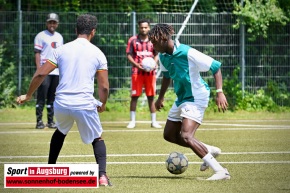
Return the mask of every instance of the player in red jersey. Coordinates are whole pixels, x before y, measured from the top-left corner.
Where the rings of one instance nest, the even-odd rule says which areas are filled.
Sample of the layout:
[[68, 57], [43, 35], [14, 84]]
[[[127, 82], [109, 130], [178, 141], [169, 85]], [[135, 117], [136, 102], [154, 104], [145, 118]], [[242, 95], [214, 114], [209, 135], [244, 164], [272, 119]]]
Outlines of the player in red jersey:
[[139, 97], [142, 93], [142, 89], [145, 88], [145, 93], [147, 97], [149, 107], [151, 114], [151, 127], [156, 128], [161, 128], [161, 127], [156, 120], [156, 111], [154, 103], [154, 97], [156, 93], [156, 69], [149, 72], [146, 72], [142, 67], [141, 61], [142, 63], [143, 58], [148, 57], [152, 57], [156, 62], [156, 68], [158, 59], [156, 50], [155, 52], [152, 44], [148, 38], [148, 33], [150, 29], [150, 21], [146, 19], [138, 20], [138, 27], [139, 31], [138, 35], [132, 36], [128, 41], [127, 47], [126, 49], [127, 57], [129, 61], [132, 65], [131, 86], [131, 91], [130, 114], [130, 121], [127, 128], [135, 128], [136, 116], [136, 110], [137, 102]]

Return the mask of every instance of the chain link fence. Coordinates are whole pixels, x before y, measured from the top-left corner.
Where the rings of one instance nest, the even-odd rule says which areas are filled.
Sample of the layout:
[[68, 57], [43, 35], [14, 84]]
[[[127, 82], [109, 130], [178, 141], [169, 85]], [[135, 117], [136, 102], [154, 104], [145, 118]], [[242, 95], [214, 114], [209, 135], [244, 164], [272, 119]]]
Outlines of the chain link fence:
[[[179, 39], [181, 43], [187, 44], [205, 53], [222, 62], [222, 70], [224, 78], [232, 78], [234, 70], [241, 67], [241, 47], [246, 54], [244, 58], [245, 64], [243, 79], [241, 74], [239, 78], [243, 83], [245, 90], [251, 92], [255, 92], [259, 89], [268, 87], [270, 82], [279, 89], [290, 91], [290, 44], [289, 40], [290, 28], [290, 24], [284, 26], [274, 25], [275, 30], [269, 31], [269, 35], [267, 39], [261, 38], [251, 42], [247, 40], [247, 34], [233, 28], [236, 18], [233, 14], [227, 13], [218, 13], [214, 14], [204, 13], [193, 13], [191, 17]], [[127, 62], [125, 50], [128, 38], [137, 32], [135, 22], [142, 18], [148, 18], [152, 21], [151, 26], [157, 23], [167, 23], [173, 25], [177, 33], [186, 17], [185, 13], [92, 13], [98, 17], [97, 33], [93, 41], [106, 55], [109, 63], [109, 77], [111, 93], [120, 90], [130, 90], [130, 81], [131, 65]], [[36, 34], [45, 29], [45, 24], [46, 12], [8, 12], [2, 11], [0, 14], [0, 44], [7, 46], [11, 49], [11, 57], [6, 57], [14, 64], [17, 69], [17, 74], [15, 74], [18, 84], [18, 91], [23, 92], [27, 87], [32, 76], [35, 71], [35, 67], [33, 47], [34, 38]], [[75, 23], [78, 13], [72, 12], [68, 13], [58, 13], [60, 17], [60, 23], [57, 31], [63, 35], [65, 43], [76, 39], [75, 28]], [[214, 85], [211, 74], [205, 73], [202, 75], [212, 88]], [[243, 49], [240, 41], [241, 36], [245, 36], [245, 47]], [[3, 66], [0, 66], [0, 73], [4, 72]], [[276, 101], [278, 104], [283, 105], [283, 101]], [[157, 84], [160, 85], [160, 76]]]

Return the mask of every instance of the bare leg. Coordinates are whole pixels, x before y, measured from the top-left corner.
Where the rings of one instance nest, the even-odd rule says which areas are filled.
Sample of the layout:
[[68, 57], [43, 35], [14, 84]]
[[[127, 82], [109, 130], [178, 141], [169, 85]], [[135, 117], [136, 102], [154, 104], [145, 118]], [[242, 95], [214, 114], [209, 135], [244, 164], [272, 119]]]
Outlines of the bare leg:
[[137, 96], [132, 96], [131, 98], [130, 107], [130, 111], [136, 111], [137, 102], [139, 97]]
[[192, 120], [185, 118], [184, 118], [182, 122], [175, 122], [168, 120], [165, 126], [164, 131], [164, 139], [170, 142], [175, 143], [184, 147], [188, 147], [192, 149], [197, 156], [198, 156], [216, 172], [212, 177], [207, 180], [211, 180], [230, 179], [230, 177], [228, 173], [217, 161], [208, 151], [206, 147], [199, 141], [194, 137], [196, 131], [200, 124]]
[[192, 120], [184, 118], [182, 122], [175, 122], [168, 120], [167, 121], [164, 130], [164, 139], [170, 142], [175, 143], [181, 146], [191, 148], [195, 153], [197, 155], [201, 158], [203, 158], [208, 152], [207, 148], [200, 142], [195, 138], [194, 137], [196, 131], [200, 124]]
[[155, 113], [156, 111], [155, 105], [154, 102], [154, 96], [147, 96], [148, 103], [149, 109], [151, 113]]

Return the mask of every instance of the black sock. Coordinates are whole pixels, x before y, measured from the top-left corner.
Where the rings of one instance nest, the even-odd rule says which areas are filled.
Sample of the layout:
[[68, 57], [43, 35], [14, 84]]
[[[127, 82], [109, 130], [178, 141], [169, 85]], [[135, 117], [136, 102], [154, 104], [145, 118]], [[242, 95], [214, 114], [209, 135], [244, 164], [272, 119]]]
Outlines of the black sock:
[[98, 138], [94, 140], [92, 144], [96, 161], [99, 165], [99, 176], [106, 174], [106, 146], [103, 139], [102, 138]]
[[56, 164], [56, 161], [59, 155], [61, 149], [63, 145], [64, 140], [66, 136], [67, 135], [62, 134], [57, 128], [52, 136], [50, 144], [50, 149], [49, 153], [48, 164]]

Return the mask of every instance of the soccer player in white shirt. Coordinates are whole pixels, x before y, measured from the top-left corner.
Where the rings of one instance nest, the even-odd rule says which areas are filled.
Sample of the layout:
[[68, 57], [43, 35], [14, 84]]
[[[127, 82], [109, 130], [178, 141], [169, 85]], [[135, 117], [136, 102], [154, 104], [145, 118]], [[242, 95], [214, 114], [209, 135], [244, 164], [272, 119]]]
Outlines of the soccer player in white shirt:
[[[49, 73], [58, 67], [60, 75], [60, 81], [56, 91], [56, 96], [54, 106], [57, 128], [51, 139], [48, 164], [55, 164], [63, 144], [65, 137], [73, 125], [75, 120], [82, 140], [86, 144], [90, 143], [92, 144], [96, 161], [99, 165], [99, 185], [104, 186], [110, 186], [111, 184], [106, 174], [106, 147], [102, 135], [103, 130], [98, 113], [105, 111], [109, 90], [107, 59], [101, 50], [90, 42], [96, 33], [97, 17], [87, 14], [77, 17], [77, 39], [64, 45], [59, 47], [53, 52], [53, 56], [49, 59], [35, 72], [26, 95], [22, 95], [17, 98], [17, 102], [21, 104], [31, 99], [33, 93]], [[98, 89], [99, 101], [95, 99], [93, 95], [94, 91], [94, 77], [96, 76], [98, 84]]]
[[191, 148], [194, 153], [201, 158], [204, 162], [201, 166], [200, 170], [203, 171], [210, 167], [214, 170], [215, 174], [206, 180], [217, 180], [230, 179], [230, 176], [226, 168], [223, 168], [215, 158], [220, 152], [219, 148], [205, 144], [196, 139], [194, 135], [202, 121], [204, 113], [209, 101], [209, 87], [201, 77], [199, 72], [212, 71], [216, 83], [217, 95], [216, 101], [219, 110], [226, 111], [228, 104], [226, 98], [222, 90], [222, 76], [220, 68], [221, 63], [189, 46], [181, 44], [177, 41], [172, 40], [172, 35], [174, 34], [174, 30], [172, 26], [165, 24], [156, 24], [150, 31], [148, 35], [150, 40], [153, 44], [155, 50], [159, 52], [159, 57], [160, 67], [163, 73], [163, 76], [161, 88], [158, 99], [155, 103], [156, 109], [159, 110], [163, 107], [164, 95], [172, 79], [173, 80], [174, 90], [177, 96], [177, 98], [170, 111], [164, 129], [164, 139], [168, 141], [179, 145], [185, 147]]
[[[58, 27], [59, 21], [59, 17], [56, 13], [51, 13], [47, 15], [46, 25], [47, 29], [37, 34], [34, 40], [34, 47], [35, 57], [36, 69], [40, 68], [47, 60], [53, 56], [53, 51], [59, 46], [63, 45], [63, 38], [61, 34], [55, 31]], [[45, 79], [40, 86], [37, 91], [36, 112], [36, 129], [43, 129], [45, 126], [42, 120], [43, 112], [44, 107], [46, 102], [47, 114], [47, 122], [46, 126], [50, 128], [56, 128], [55, 124], [53, 120], [54, 114], [53, 104], [55, 97], [56, 88], [59, 82], [59, 72], [57, 68], [50, 72], [49, 74]]]

